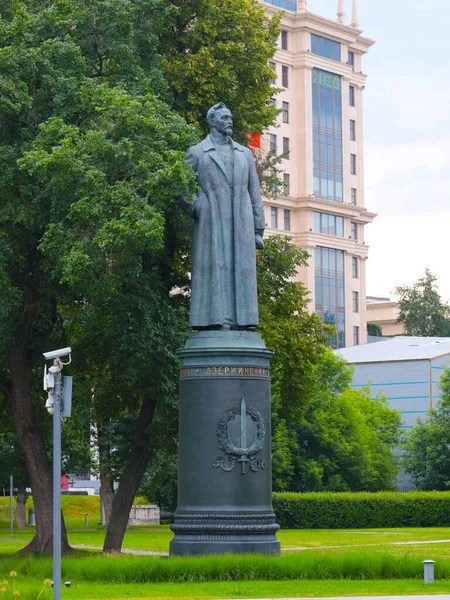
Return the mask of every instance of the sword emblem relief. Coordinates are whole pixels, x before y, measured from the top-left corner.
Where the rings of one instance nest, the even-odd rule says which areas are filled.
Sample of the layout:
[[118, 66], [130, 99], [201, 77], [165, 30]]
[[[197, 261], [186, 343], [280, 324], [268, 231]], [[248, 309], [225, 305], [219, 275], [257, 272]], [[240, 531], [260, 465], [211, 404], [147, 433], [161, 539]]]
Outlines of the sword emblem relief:
[[256, 457], [257, 453], [263, 448], [265, 436], [265, 430], [263, 418], [255, 407], [248, 406], [243, 396], [239, 407], [227, 409], [219, 420], [216, 431], [219, 448], [224, 452], [226, 456], [218, 456], [213, 463], [214, 468], [220, 468], [224, 471], [229, 472], [235, 468], [237, 461], [241, 466], [241, 474], [245, 475], [247, 471], [247, 466], [254, 472], [264, 469], [266, 465], [262, 459]]

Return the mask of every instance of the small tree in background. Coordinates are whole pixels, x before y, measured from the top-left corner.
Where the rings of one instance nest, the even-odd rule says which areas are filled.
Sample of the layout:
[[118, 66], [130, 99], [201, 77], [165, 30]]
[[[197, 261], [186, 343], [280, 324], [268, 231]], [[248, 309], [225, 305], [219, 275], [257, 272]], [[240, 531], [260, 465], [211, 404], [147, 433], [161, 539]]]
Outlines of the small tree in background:
[[429, 269], [425, 269], [425, 277], [419, 279], [411, 286], [400, 286], [396, 288], [396, 293], [399, 299], [400, 314], [397, 322], [404, 322], [407, 334], [414, 336], [436, 336], [441, 337], [450, 336], [450, 324], [449, 313], [450, 309], [449, 305], [443, 302], [438, 292], [436, 283], [437, 279]]

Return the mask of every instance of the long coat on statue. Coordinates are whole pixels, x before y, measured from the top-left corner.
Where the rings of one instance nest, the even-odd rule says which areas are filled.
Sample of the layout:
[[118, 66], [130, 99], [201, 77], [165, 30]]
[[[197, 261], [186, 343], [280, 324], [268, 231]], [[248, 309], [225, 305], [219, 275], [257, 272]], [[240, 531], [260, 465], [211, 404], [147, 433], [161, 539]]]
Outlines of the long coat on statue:
[[258, 325], [255, 243], [255, 230], [262, 232], [265, 227], [264, 213], [258, 178], [250, 150], [230, 140], [232, 167], [227, 170], [220, 158], [210, 135], [201, 142], [187, 150], [186, 161], [196, 173], [199, 190], [193, 204], [182, 198], [180, 206], [194, 218], [194, 225], [191, 260], [192, 284], [190, 323], [192, 328], [225, 325], [245, 327]]

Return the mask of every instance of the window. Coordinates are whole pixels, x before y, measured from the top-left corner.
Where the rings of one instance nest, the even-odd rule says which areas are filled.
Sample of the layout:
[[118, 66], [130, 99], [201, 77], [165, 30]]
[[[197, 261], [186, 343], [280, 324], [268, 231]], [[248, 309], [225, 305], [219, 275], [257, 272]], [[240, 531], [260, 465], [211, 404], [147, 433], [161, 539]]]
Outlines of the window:
[[353, 312], [358, 313], [359, 311], [359, 292], [355, 291], [353, 291], [352, 294], [352, 302]]
[[283, 154], [285, 154], [285, 158], [288, 159], [290, 158], [290, 139], [286, 137], [283, 137]]
[[350, 119], [350, 139], [351, 141], [355, 141], [356, 139], [356, 124], [355, 120]]
[[337, 348], [345, 347], [345, 324], [344, 261], [344, 251], [319, 246], [315, 248], [314, 257], [315, 285], [315, 312], [320, 315], [324, 323], [334, 324], [336, 330], [336, 334], [330, 336], [329, 342], [332, 347]]
[[353, 66], [354, 66], [355, 62], [355, 56], [354, 52], [350, 51], [348, 53], [348, 59], [347, 64]]
[[356, 188], [351, 188], [351, 204], [356, 205], [357, 201], [357, 192]]
[[276, 106], [276, 99], [274, 98], [270, 98], [269, 100], [269, 104], [274, 105], [272, 106]]
[[282, 30], [281, 33], [281, 49], [286, 50], [288, 50], [288, 33], [286, 30]]
[[337, 61], [341, 62], [341, 44], [326, 38], [311, 34], [311, 52], [318, 55]]
[[357, 240], [357, 223], [353, 222], [351, 222], [351, 233], [350, 238], [354, 240]]
[[284, 211], [284, 230], [286, 231], [290, 231], [290, 223], [291, 211], [286, 209]]
[[359, 345], [359, 328], [358, 326], [354, 326], [353, 329], [353, 345]]
[[289, 70], [288, 66], [282, 65], [282, 87], [287, 88], [289, 87]]
[[271, 207], [271, 227], [275, 229], [278, 227], [278, 212], [277, 207]]
[[263, 0], [267, 3], [294, 12], [298, 11], [297, 10], [297, 4], [296, 0]]
[[343, 203], [343, 172], [342, 131], [341, 77], [318, 69], [312, 69], [313, 147], [313, 170], [314, 196]]
[[359, 270], [358, 257], [352, 257], [352, 277], [357, 279], [358, 277], [359, 279]]
[[355, 106], [355, 87], [353, 86], [349, 86], [349, 105], [353, 107]]
[[283, 123], [289, 123], [289, 104], [290, 103], [282, 101], [282, 119]]
[[272, 61], [270, 61], [269, 60], [268, 65], [274, 72], [274, 76], [270, 81], [271, 85], [276, 85], [276, 63]]
[[290, 194], [290, 175], [286, 173], [284, 173], [283, 176], [283, 182], [284, 190], [283, 192], [285, 196], [289, 196]]
[[356, 175], [356, 156], [355, 154], [351, 154], [350, 157], [350, 171], [352, 175]]
[[344, 237], [344, 222], [343, 217], [333, 215], [326, 213], [314, 212], [314, 232], [329, 235], [340, 237]]
[[275, 155], [277, 152], [277, 136], [274, 134], [270, 134], [270, 152], [274, 153]]

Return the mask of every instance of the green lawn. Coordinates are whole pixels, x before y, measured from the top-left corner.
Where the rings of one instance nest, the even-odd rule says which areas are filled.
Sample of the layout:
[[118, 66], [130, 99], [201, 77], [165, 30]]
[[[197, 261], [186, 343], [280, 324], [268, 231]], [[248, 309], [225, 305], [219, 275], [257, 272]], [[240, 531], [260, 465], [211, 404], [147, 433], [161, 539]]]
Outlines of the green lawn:
[[[350, 596], [375, 595], [399, 595], [444, 594], [450, 593], [450, 582], [437, 582], [433, 585], [424, 585], [422, 581], [401, 580], [379, 581], [268, 581], [176, 584], [172, 583], [156, 584], [114, 584], [74, 582], [71, 588], [62, 588], [62, 600], [119, 600], [123, 599], [146, 600], [168, 600], [172, 599], [183, 600], [200, 600], [226, 598], [255, 598]], [[35, 600], [42, 586], [41, 582], [28, 580], [26, 584], [18, 578], [17, 585], [21, 593], [20, 600]], [[52, 592], [48, 587], [39, 600], [51, 600]]]
[[[418, 542], [442, 540], [450, 540], [450, 528], [413, 528], [372, 530], [282, 530], [277, 534], [283, 549], [294, 548], [330, 548], [326, 551], [334, 551], [333, 545], [347, 548], [356, 547], [366, 547], [375, 552], [379, 551], [402, 555], [406, 552], [416, 554], [421, 556], [430, 552], [436, 553], [440, 556], [450, 558], [450, 543], [407, 545], [392, 545], [393, 542]], [[157, 551], [168, 551], [170, 541], [173, 535], [167, 524], [159, 526], [133, 526], [126, 532], [123, 544], [123, 548]], [[105, 528], [97, 525], [97, 521], [91, 517], [89, 527], [85, 527], [83, 519], [66, 519], [70, 543], [74, 544], [102, 546], [105, 534]], [[15, 526], [13, 536], [14, 540], [23, 540], [23, 546], [33, 537], [34, 528], [30, 527], [20, 530]], [[9, 538], [9, 524], [0, 522], [0, 538]], [[16, 544], [9, 543], [10, 552], [17, 549]], [[0, 543], [0, 551], [9, 551], [4, 545]]]
[[[67, 578], [72, 580], [73, 588], [63, 590], [63, 599], [109, 599], [132, 598], [139, 600], [182, 598], [196, 599], [219, 598], [292, 597], [424, 594], [450, 593], [450, 579], [436, 582], [433, 586], [425, 586], [420, 579], [395, 579], [358, 581], [339, 579], [316, 581], [312, 579], [268, 581], [232, 581], [173, 583], [112, 583], [108, 581], [87, 581], [80, 572], [69, 573], [72, 559], [63, 558]], [[437, 541], [450, 539], [450, 528], [404, 528], [377, 530], [288, 530], [277, 533], [285, 556], [297, 556], [300, 562], [311, 556], [311, 561], [347, 557], [349, 561], [364, 556], [369, 561], [380, 553], [401, 559], [411, 557], [420, 565], [421, 560], [431, 558], [439, 562], [450, 558], [450, 542], [432, 543]], [[11, 567], [18, 571], [17, 585], [21, 593], [20, 600], [35, 600], [42, 586], [43, 578], [51, 574], [51, 560], [44, 561], [34, 570], [28, 572], [23, 561], [35, 562], [33, 558], [18, 558], [13, 555], [33, 537], [34, 527], [21, 530], [14, 528], [13, 538], [20, 541], [9, 542], [9, 524], [0, 522], [0, 580], [9, 574]], [[130, 527], [125, 536], [123, 548], [159, 551], [167, 551], [172, 534], [168, 526]], [[98, 526], [95, 518], [91, 518], [89, 527], [84, 527], [84, 519], [70, 519], [66, 521], [71, 544], [102, 546], [106, 528]], [[51, 590], [45, 590], [39, 600], [52, 600]], [[424, 544], [393, 545], [392, 542], [428, 542]], [[143, 561], [164, 559], [141, 557]], [[82, 557], [89, 557], [89, 551], [81, 552]], [[288, 548], [306, 548], [294, 552]], [[94, 560], [89, 558], [88, 565], [94, 564]], [[108, 569], [113, 567], [113, 563], [108, 563]], [[36, 578], [42, 572], [42, 579]]]

